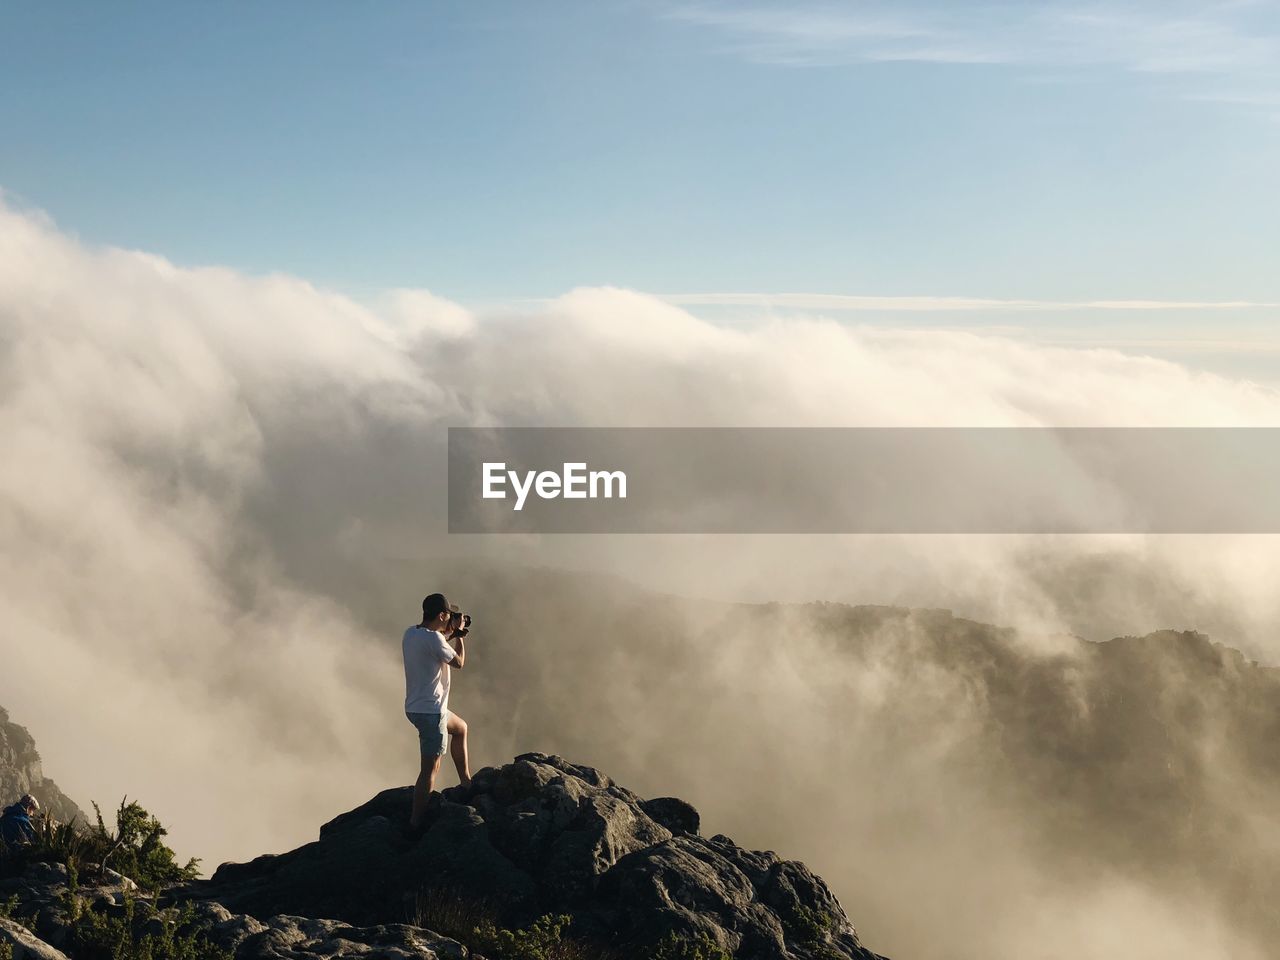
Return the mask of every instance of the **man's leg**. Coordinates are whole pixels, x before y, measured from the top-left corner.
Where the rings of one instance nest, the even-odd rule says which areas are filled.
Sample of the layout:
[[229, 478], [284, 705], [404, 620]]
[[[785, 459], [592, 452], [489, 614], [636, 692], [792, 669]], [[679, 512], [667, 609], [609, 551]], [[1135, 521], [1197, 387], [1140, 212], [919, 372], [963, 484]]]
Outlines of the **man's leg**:
[[447, 728], [450, 738], [450, 752], [456, 768], [461, 786], [470, 786], [471, 778], [469, 767], [468, 747], [467, 740], [468, 726], [462, 718], [450, 711], [448, 715]]
[[421, 757], [421, 769], [413, 791], [413, 802], [410, 823], [414, 829], [420, 827], [425, 816], [429, 794], [434, 790], [434, 781], [442, 759], [440, 755], [430, 756], [424, 753]]

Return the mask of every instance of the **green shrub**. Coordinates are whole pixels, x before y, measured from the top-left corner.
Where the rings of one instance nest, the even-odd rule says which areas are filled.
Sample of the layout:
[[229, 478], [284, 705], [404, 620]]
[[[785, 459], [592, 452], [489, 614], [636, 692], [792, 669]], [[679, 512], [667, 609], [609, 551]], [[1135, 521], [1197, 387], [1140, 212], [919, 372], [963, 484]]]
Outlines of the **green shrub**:
[[796, 908], [790, 916], [783, 919], [784, 930], [788, 938], [801, 944], [812, 945], [825, 940], [829, 933], [835, 929], [836, 917], [828, 912], [802, 906]]
[[71, 920], [71, 954], [78, 960], [231, 960], [232, 954], [212, 944], [195, 922], [194, 905], [187, 903], [180, 907], [157, 908], [147, 900], [126, 896], [122, 907], [97, 910], [87, 907], [76, 893], [68, 893]]
[[193, 879], [199, 875], [197, 859], [191, 859], [184, 866], [177, 862], [175, 852], [162, 841], [168, 833], [159, 821], [138, 804], [124, 798], [116, 812], [114, 829], [108, 828], [96, 803], [96, 825], [85, 829], [74, 821], [62, 824], [41, 819], [33, 843], [13, 846], [0, 844], [0, 873], [18, 873], [32, 862], [62, 863], [70, 870], [82, 870], [92, 864], [111, 869], [131, 879], [143, 889], [154, 890], [165, 884]]
[[548, 915], [538, 918], [529, 928], [514, 930], [497, 927], [489, 921], [482, 921], [474, 930], [476, 950], [497, 960], [548, 960], [562, 956], [562, 932], [572, 921], [568, 915]]
[[618, 953], [600, 944], [565, 935], [572, 919], [567, 915], [545, 915], [526, 928], [510, 929], [501, 925], [499, 911], [488, 901], [462, 898], [450, 891], [430, 887], [419, 892], [411, 921], [414, 925], [457, 940], [475, 952], [494, 960], [622, 960]]
[[680, 937], [672, 930], [658, 944], [652, 956], [654, 960], [732, 960], [731, 954], [710, 937], [701, 933], [696, 938]]
[[116, 827], [114, 831], [108, 830], [96, 802], [94, 806], [97, 819], [92, 845], [101, 855], [97, 862], [130, 878], [145, 889], [155, 889], [164, 884], [194, 879], [199, 875], [198, 860], [193, 858], [184, 865], [177, 864], [175, 852], [162, 841], [168, 832], [159, 822], [136, 802], [128, 802], [126, 797], [121, 802], [116, 814]]
[[0, 960], [12, 960], [13, 956], [12, 945], [6, 941], [4, 942], [0, 942]]
[[19, 896], [15, 894], [0, 903], [0, 920], [8, 920], [30, 928], [33, 923], [35, 909], [28, 907], [25, 913], [19, 913]]

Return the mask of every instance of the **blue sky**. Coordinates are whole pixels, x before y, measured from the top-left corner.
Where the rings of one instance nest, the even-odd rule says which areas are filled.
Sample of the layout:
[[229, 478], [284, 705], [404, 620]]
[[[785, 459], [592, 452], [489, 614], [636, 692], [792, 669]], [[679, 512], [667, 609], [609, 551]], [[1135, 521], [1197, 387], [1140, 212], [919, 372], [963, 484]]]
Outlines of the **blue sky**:
[[[285, 271], [362, 296], [390, 287], [415, 286], [467, 303], [554, 296], [578, 285], [615, 284], [657, 293], [792, 292], [876, 296], [1065, 300], [1280, 301], [1280, 6], [1276, 2], [948, 3], [735, 4], [585, 0], [581, 2], [4, 4], [0, 9], [0, 183], [11, 204], [40, 208], [87, 241], [148, 249], [185, 264], [219, 263], [253, 272]], [[1231, 311], [1232, 322], [1255, 329], [1264, 319], [1256, 309]]]

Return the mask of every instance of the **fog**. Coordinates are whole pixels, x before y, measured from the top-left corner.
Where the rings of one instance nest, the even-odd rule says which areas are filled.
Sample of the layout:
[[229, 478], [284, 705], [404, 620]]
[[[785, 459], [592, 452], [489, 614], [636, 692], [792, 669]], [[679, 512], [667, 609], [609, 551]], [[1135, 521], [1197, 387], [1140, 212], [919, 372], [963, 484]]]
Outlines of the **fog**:
[[[150, 253], [86, 247], [38, 213], [0, 205], [0, 570], [6, 642], [0, 702], [35, 735], [49, 775], [81, 805], [135, 797], [169, 824], [176, 848], [213, 866], [312, 840], [321, 822], [416, 772], [415, 734], [403, 717], [398, 638], [426, 592], [441, 587], [478, 616], [467, 669], [456, 676], [451, 706], [471, 722], [476, 766], [536, 748], [598, 766], [643, 794], [685, 796], [701, 809], [705, 831], [806, 861], [829, 881], [870, 947], [895, 958], [1262, 957], [1261, 941], [1188, 884], [1157, 884], [1144, 869], [1103, 868], [1083, 851], [1071, 865], [1040, 841], [1038, 813], [1012, 796], [973, 732], [983, 719], [970, 687], [946, 671], [911, 660], [908, 638], [886, 630], [864, 658], [844, 658], [806, 627], [707, 631], [735, 603], [827, 601], [933, 607], [1018, 630], [1010, 642], [1040, 657], [1067, 651], [1069, 633], [1095, 640], [1171, 627], [1199, 629], [1267, 663], [1280, 662], [1274, 537], [587, 536], [449, 537], [444, 533], [446, 426], [1280, 426], [1280, 392], [1118, 350], [1056, 348], [997, 335], [845, 324], [804, 313], [743, 325], [714, 324], [635, 290], [578, 289], [528, 311], [476, 314], [424, 291], [394, 291], [364, 304], [288, 276], [249, 277], [221, 268], [184, 269]], [[795, 464], [796, 496], [816, 480]], [[1279, 836], [1262, 822], [1259, 858]]]

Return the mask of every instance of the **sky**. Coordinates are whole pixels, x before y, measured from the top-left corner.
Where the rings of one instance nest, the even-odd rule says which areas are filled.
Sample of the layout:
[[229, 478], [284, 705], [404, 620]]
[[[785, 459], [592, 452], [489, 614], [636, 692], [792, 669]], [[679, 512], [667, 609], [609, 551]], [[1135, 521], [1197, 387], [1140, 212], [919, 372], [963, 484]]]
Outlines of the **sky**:
[[[418, 287], [469, 304], [555, 297], [577, 286], [612, 285], [663, 295], [767, 293], [1072, 301], [1280, 302], [1280, 237], [1280, 5], [1273, 2], [783, 3], [593, 2], [172, 4], [3, 4], [0, 70], [0, 184], [9, 203], [40, 209], [87, 242], [157, 251], [181, 264], [220, 264], [251, 273], [286, 272], [362, 297], [393, 287]], [[1257, 331], [1260, 308], [1199, 309], [1203, 323]]]

